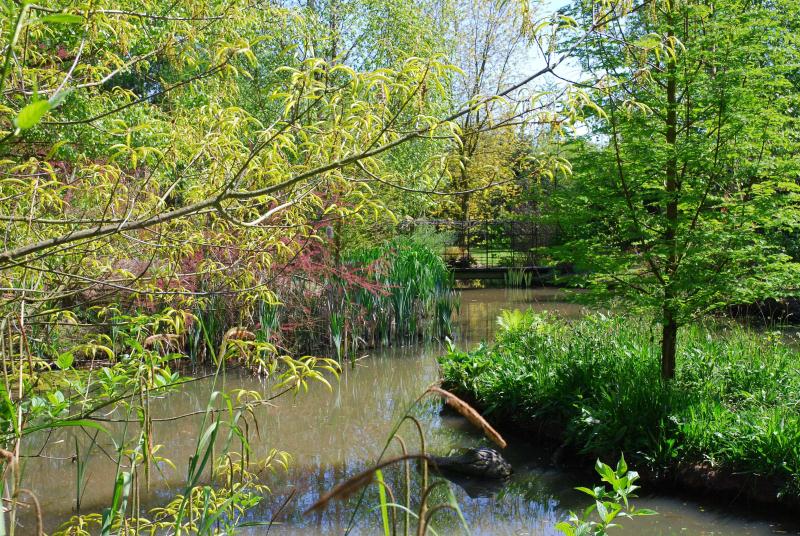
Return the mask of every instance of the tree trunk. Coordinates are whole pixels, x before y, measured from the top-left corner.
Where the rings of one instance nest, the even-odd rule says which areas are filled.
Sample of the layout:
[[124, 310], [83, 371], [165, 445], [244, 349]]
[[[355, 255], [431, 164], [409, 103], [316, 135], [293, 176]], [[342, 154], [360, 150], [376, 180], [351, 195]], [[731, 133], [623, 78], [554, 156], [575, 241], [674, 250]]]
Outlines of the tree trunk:
[[461, 195], [460, 209], [462, 221], [468, 222], [470, 220], [469, 213], [469, 193], [465, 193]]
[[[469, 200], [469, 195], [466, 191], [468, 188], [468, 177], [467, 172], [468, 158], [463, 152], [460, 157], [461, 165], [459, 176], [460, 178], [456, 189], [464, 192], [459, 196], [460, 200], [460, 217], [464, 225], [461, 240], [462, 255], [466, 257], [469, 251]], [[463, 150], [466, 150], [466, 145], [462, 143]]]
[[[661, 360], [663, 380], [672, 380], [675, 375], [676, 345], [678, 324], [675, 315], [675, 298], [673, 286], [678, 270], [677, 234], [678, 230], [680, 184], [678, 179], [676, 146], [678, 121], [677, 114], [677, 98], [676, 63], [673, 55], [667, 61], [667, 89], [666, 140], [668, 152], [665, 171], [666, 215], [664, 238], [668, 250], [664, 276], [665, 280], [663, 313], [662, 353]], [[674, 35], [670, 31], [669, 38]]]
[[469, 257], [469, 226], [470, 228], [469, 219], [469, 201], [468, 194], [462, 194], [460, 201], [460, 209], [462, 225], [463, 225], [462, 230], [461, 242], [462, 256]]
[[664, 313], [662, 337], [661, 364], [661, 371], [662, 379], [668, 381], [674, 379], [675, 375], [677, 334], [678, 326], [673, 313], [669, 308], [665, 308]]

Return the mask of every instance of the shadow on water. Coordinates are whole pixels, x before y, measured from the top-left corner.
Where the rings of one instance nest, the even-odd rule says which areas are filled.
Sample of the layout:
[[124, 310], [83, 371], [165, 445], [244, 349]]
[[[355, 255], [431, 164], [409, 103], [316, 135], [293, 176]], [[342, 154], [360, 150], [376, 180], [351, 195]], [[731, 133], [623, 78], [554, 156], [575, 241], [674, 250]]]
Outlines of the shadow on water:
[[[288, 475], [279, 473], [266, 478], [273, 492], [251, 515], [253, 520], [269, 520], [287, 495], [295, 496], [269, 534], [341, 534], [349, 523], [353, 502], [333, 503], [324, 512], [306, 516], [301, 513], [335, 484], [365, 469], [380, 453], [393, 424], [405, 411], [408, 404], [439, 377], [436, 357], [444, 351], [439, 346], [417, 347], [382, 350], [346, 369], [331, 393], [319, 385], [297, 398], [284, 398], [259, 414], [259, 437], [253, 440], [254, 459], [274, 448], [289, 452], [293, 458]], [[452, 487], [474, 535], [557, 535], [554, 525], [572, 509], [580, 509], [588, 503], [573, 487], [593, 482], [548, 466], [551, 453], [513, 439], [504, 454], [516, 470], [510, 479], [494, 487], [461, 480]], [[637, 505], [659, 510], [660, 516], [638, 519], [615, 532], [620, 535], [649, 534], [655, 535], [688, 534], [764, 535], [787, 532], [780, 525], [704, 508], [698, 503], [663, 497], [642, 498]], [[496, 316], [502, 308], [528, 308], [556, 311], [567, 316], [581, 315], [581, 307], [564, 301], [560, 291], [549, 289], [512, 290], [494, 289], [462, 292], [458, 345], [467, 346], [493, 337]], [[70, 516], [75, 505], [74, 488], [76, 465], [71, 459], [74, 452], [72, 437], [66, 432], [51, 436], [42, 454], [49, 457], [29, 459], [26, 469], [27, 478], [43, 504], [48, 532]], [[152, 505], [160, 504], [181, 488], [186, 460], [193, 453], [200, 422], [199, 416], [154, 424], [157, 442], [164, 445], [159, 454], [176, 462], [178, 472], [162, 466], [163, 476], [154, 476], [153, 490], [143, 501]], [[445, 455], [452, 449], [487, 444], [459, 417], [441, 413], [441, 401], [432, 399], [421, 405], [416, 414], [426, 429], [429, 452]], [[99, 451], [90, 462], [83, 511], [98, 511], [107, 505], [116, 465]], [[208, 381], [198, 381], [154, 404], [153, 415], [176, 416], [205, 408], [211, 386]], [[377, 502], [377, 489], [371, 485], [366, 502], [357, 519], [354, 534], [375, 534], [380, 522], [379, 513], [371, 509]], [[265, 382], [236, 371], [225, 378], [225, 387], [266, 391]], [[445, 514], [438, 521], [439, 534], [457, 534], [458, 520]], [[411, 451], [418, 447], [410, 427], [401, 432]], [[386, 471], [387, 481], [400, 482], [398, 468]], [[28, 445], [28, 452], [37, 452], [43, 446], [35, 440]], [[249, 534], [263, 534], [261, 528]]]

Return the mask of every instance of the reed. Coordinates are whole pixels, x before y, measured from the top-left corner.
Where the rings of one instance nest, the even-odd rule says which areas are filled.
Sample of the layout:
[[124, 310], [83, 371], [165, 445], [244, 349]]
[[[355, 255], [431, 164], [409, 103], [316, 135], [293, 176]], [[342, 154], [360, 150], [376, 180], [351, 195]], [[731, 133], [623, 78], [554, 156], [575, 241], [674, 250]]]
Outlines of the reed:
[[[331, 386], [327, 378], [337, 376], [339, 368], [335, 361], [311, 357], [292, 358], [278, 353], [272, 344], [258, 340], [259, 334], [237, 326], [223, 331], [218, 345], [211, 344], [217, 325], [206, 326], [202, 319], [168, 308], [161, 313], [117, 315], [112, 318], [113, 336], [94, 338], [61, 355], [52, 365], [32, 352], [25, 330], [13, 330], [6, 320], [0, 323], [0, 351], [4, 355], [0, 393], [5, 408], [0, 414], [0, 464], [5, 506], [0, 517], [1, 534], [19, 534], [19, 517], [29, 503], [35, 506], [37, 534], [43, 531], [37, 497], [25, 486], [24, 464], [18, 462], [22, 456], [37, 456], [26, 451], [27, 439], [66, 429], [83, 430], [91, 440], [85, 448], [75, 439], [76, 476], [74, 486], [77, 514], [68, 520], [54, 534], [66, 536], [93, 534], [109, 535], [158, 534], [231, 534], [239, 527], [254, 523], [244, 515], [268, 494], [258, 475], [272, 467], [285, 467], [290, 457], [274, 449], [264, 460], [251, 461], [249, 442], [257, 411], [281, 395], [306, 390], [311, 382]], [[208, 361], [215, 363], [211, 393], [205, 411], [165, 419], [178, 420], [202, 414], [203, 422], [194, 453], [190, 458], [182, 491], [166, 504], [147, 512], [141, 505], [142, 490], [148, 490], [164, 464], [176, 466], [160, 455], [153, 421], [165, 418], [152, 415], [151, 399], [179, 389], [190, 380], [172, 370], [174, 363], [185, 356], [175, 352], [193, 327], [199, 330]], [[116, 463], [108, 505], [102, 512], [83, 512], [81, 502], [94, 452], [100, 449]], [[219, 392], [215, 387], [229, 362], [259, 363], [269, 368], [271, 392]], [[76, 370], [74, 360], [63, 357], [80, 351], [94, 357], [91, 368]], [[111, 433], [108, 422], [120, 423], [122, 433]], [[56, 373], [49, 371], [52, 366], [61, 369]]]
[[[374, 465], [338, 484], [324, 494], [310, 507], [306, 510], [306, 514], [326, 509], [331, 502], [344, 500], [360, 492], [358, 499], [353, 507], [347, 533], [352, 529], [356, 516], [363, 505], [368, 486], [377, 481], [378, 489], [378, 508], [381, 512], [381, 524], [384, 534], [393, 536], [398, 533], [397, 521], [400, 516], [403, 520], [403, 534], [408, 535], [412, 531], [418, 536], [430, 533], [437, 534], [433, 529], [433, 521], [440, 512], [452, 511], [458, 523], [468, 535], [469, 529], [447, 480], [441, 479], [428, 481], [428, 463], [432, 460], [427, 452], [424, 429], [413, 413], [425, 399], [433, 396], [442, 399], [467, 419], [474, 426], [503, 449], [507, 443], [478, 411], [461, 399], [436, 385], [432, 385], [407, 407], [390, 432], [383, 450]], [[400, 431], [405, 423], [411, 423], [419, 437], [420, 451], [416, 453], [409, 453]], [[416, 459], [421, 465], [421, 484], [415, 496], [411, 491], [411, 474], [408, 463]], [[398, 474], [398, 482], [391, 483], [384, 475], [384, 469], [401, 464], [405, 469]], [[398, 503], [393, 489], [403, 484], [405, 488], [402, 503]], [[387, 458], [391, 445], [397, 443], [400, 448], [399, 455]], [[444, 496], [435, 493], [444, 488]], [[395, 498], [388, 503], [387, 496]], [[399, 511], [403, 516], [395, 515]]]
[[429, 392], [439, 395], [444, 399], [445, 403], [464, 417], [474, 426], [479, 429], [493, 442], [501, 448], [505, 448], [508, 445], [501, 435], [489, 424], [487, 420], [478, 413], [472, 406], [453, 394], [439, 387], [433, 386], [428, 389]]
[[534, 274], [523, 267], [511, 267], [504, 275], [504, 282], [506, 287], [512, 288], [516, 287], [527, 288], [531, 287], [533, 282]]
[[453, 290], [453, 276], [444, 262], [432, 249], [406, 238], [400, 238], [380, 247], [358, 250], [350, 253], [344, 261], [350, 268], [368, 267], [369, 278], [378, 285], [377, 292], [362, 288], [350, 293], [353, 303], [362, 305], [365, 313], [370, 319], [368, 331], [378, 330], [381, 340], [388, 342], [409, 343], [436, 338], [442, 338], [451, 334], [453, 313], [457, 308], [457, 298]]
[[[343, 252], [337, 259], [330, 258], [327, 252], [318, 251], [311, 261], [298, 262], [298, 266], [305, 267], [283, 277], [276, 298], [279, 304], [259, 304], [258, 325], [262, 338], [294, 352], [310, 352], [331, 351], [339, 361], [355, 358], [359, 351], [369, 347], [412, 344], [420, 341], [443, 340], [452, 334], [454, 313], [458, 310], [458, 297], [453, 288], [453, 276], [447, 266], [431, 248], [407, 238], [399, 238], [379, 246]], [[201, 316], [212, 315], [212, 325], [220, 324], [219, 313], [210, 307]]]

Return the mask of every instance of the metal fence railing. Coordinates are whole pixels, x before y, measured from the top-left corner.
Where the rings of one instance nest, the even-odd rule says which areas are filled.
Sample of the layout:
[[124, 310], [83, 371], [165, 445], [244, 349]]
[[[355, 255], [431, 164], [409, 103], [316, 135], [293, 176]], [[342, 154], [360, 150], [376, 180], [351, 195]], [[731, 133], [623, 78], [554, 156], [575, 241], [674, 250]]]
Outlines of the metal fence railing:
[[477, 220], [467, 221], [441, 220], [417, 220], [415, 226], [430, 226], [438, 232], [448, 235], [447, 244], [442, 252], [444, 260], [455, 267], [503, 267], [536, 265], [540, 248], [551, 245], [556, 233], [552, 226], [526, 221]]

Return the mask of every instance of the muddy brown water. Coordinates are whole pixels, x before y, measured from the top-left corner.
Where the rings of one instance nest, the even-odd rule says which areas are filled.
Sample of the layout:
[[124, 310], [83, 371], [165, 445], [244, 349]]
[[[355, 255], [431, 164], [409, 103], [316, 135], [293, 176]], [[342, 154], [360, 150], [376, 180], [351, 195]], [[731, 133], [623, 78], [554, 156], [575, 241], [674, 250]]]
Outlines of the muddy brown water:
[[[417, 346], [376, 351], [345, 370], [331, 392], [316, 384], [306, 394], [278, 399], [274, 407], [259, 410], [258, 437], [252, 438], [253, 460], [275, 448], [292, 454], [288, 473], [279, 472], [264, 477], [272, 492], [250, 514], [250, 521], [269, 521], [284, 498], [291, 494], [294, 499], [279, 514], [269, 534], [302, 535], [343, 534], [350, 523], [357, 497], [332, 505], [322, 513], [307, 515], [301, 513], [325, 491], [367, 467], [379, 455], [394, 424], [406, 411], [408, 404], [438, 378], [436, 359], [444, 350], [438, 345]], [[512, 440], [505, 454], [516, 470], [510, 481], [492, 489], [468, 481], [451, 486], [473, 535], [556, 535], [555, 523], [589, 503], [573, 487], [593, 484], [591, 480], [555, 469], [547, 463], [551, 453], [529, 444]], [[655, 509], [660, 515], [627, 521], [615, 533], [621, 535], [741, 535], [800, 534], [795, 528], [761, 516], [749, 515], [693, 499], [646, 495], [636, 501], [637, 506]], [[75, 432], [67, 431], [33, 439], [26, 446], [27, 451], [44, 456], [26, 460], [25, 484], [35, 492], [42, 506], [48, 533], [75, 513], [75, 483], [78, 464], [71, 459], [75, 453]], [[580, 306], [565, 301], [561, 291], [550, 289], [512, 290], [463, 290], [458, 318], [458, 344], [467, 347], [491, 338], [501, 309], [552, 310], [569, 317], [583, 314]], [[155, 443], [163, 445], [157, 453], [173, 461], [178, 470], [161, 463], [161, 473], [153, 471], [151, 491], [143, 495], [143, 504], [160, 505], [180, 490], [189, 456], [193, 454], [200, 427], [200, 416], [155, 422]], [[462, 418], [441, 412], [441, 401], [428, 400], [413, 411], [425, 428], [428, 451], [446, 455], [451, 449], [487, 444]], [[109, 504], [116, 466], [107, 453], [112, 445], [102, 439], [88, 460], [85, 488], [81, 499], [82, 512], [97, 512]], [[154, 416], [171, 418], [205, 409], [212, 387], [209, 380], [190, 383], [154, 403]], [[380, 515], [375, 509], [377, 492], [371, 486], [353, 522], [353, 534], [381, 534]], [[229, 372], [217, 388], [268, 391], [267, 383], [242, 372]], [[436, 525], [440, 535], [462, 533], [455, 517], [444, 513]], [[386, 476], [398, 496], [402, 495], [399, 471], [387, 470]], [[404, 425], [400, 433], [412, 449], [419, 448], [412, 429]], [[17, 534], [32, 534], [34, 525], [26, 515]], [[76, 435], [84, 453], [89, 441], [81, 431]], [[111, 425], [120, 438], [123, 433], [122, 424]], [[263, 534], [266, 529], [257, 527], [246, 534]], [[413, 473], [414, 486], [419, 486], [419, 474]]]

